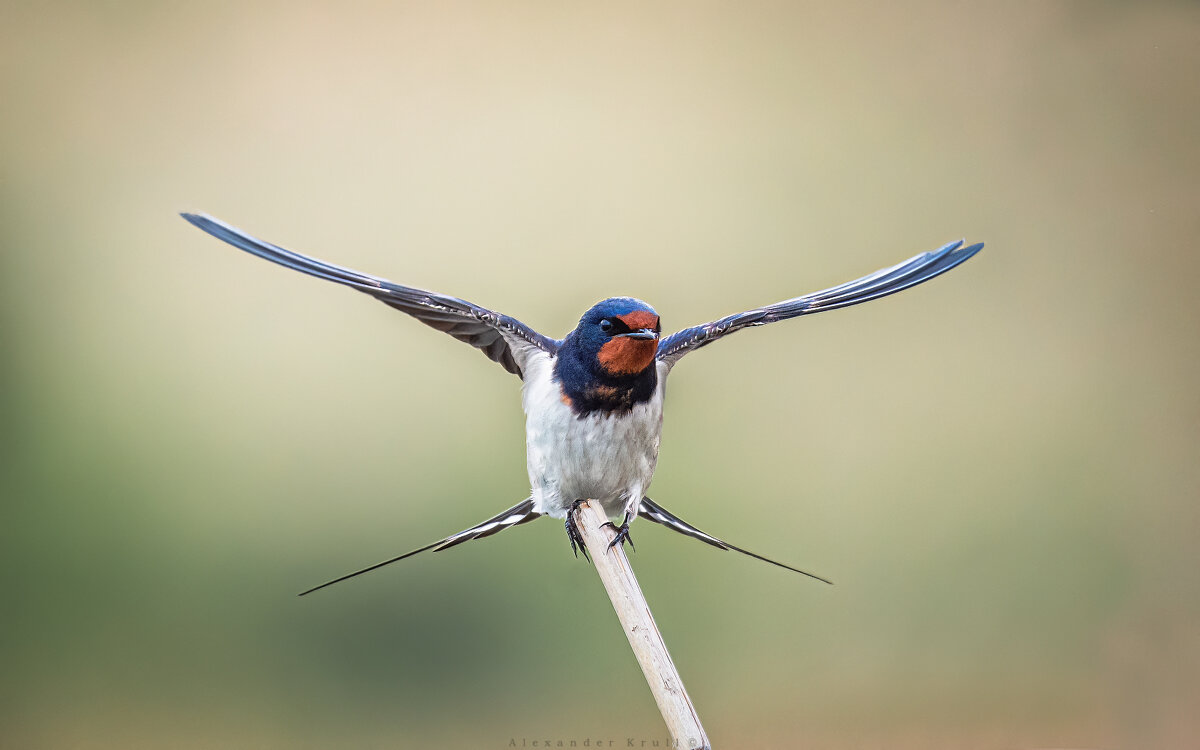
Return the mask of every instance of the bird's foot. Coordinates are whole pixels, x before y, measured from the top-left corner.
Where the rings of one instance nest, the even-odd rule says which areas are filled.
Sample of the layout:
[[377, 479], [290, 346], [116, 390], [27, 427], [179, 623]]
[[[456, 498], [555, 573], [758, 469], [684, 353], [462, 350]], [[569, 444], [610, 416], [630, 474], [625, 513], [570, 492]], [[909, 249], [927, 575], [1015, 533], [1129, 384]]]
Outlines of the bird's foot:
[[590, 561], [590, 557], [585, 543], [581, 533], [578, 528], [575, 519], [575, 513], [578, 508], [586, 500], [578, 500], [573, 503], [566, 516], [565, 529], [573, 552], [577, 558], [581, 550], [586, 560]]
[[616, 533], [613, 539], [609, 542], [608, 549], [610, 550], [616, 546], [628, 543], [631, 549], [637, 551], [629, 531], [629, 524], [630, 518], [627, 513], [624, 517], [623, 522], [619, 527], [610, 520], [601, 526], [613, 528]]

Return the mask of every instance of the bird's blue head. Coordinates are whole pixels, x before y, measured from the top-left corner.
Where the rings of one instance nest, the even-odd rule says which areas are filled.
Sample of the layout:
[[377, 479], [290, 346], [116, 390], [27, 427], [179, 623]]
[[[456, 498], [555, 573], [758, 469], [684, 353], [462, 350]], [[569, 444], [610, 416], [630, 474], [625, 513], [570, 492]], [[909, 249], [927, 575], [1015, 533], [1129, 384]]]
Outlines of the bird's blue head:
[[581, 413], [593, 411], [623, 411], [649, 398], [657, 381], [655, 362], [661, 326], [658, 314], [646, 302], [628, 297], [605, 299], [592, 307], [582, 316], [577, 327], [565, 339], [558, 355], [556, 374], [562, 385], [565, 398]]
[[626, 298], [609, 298], [596, 304], [585, 313], [571, 336], [578, 352], [587, 355], [593, 362], [597, 374], [613, 377], [631, 376], [642, 372], [654, 362], [661, 327], [659, 317], [652, 307], [638, 299]]

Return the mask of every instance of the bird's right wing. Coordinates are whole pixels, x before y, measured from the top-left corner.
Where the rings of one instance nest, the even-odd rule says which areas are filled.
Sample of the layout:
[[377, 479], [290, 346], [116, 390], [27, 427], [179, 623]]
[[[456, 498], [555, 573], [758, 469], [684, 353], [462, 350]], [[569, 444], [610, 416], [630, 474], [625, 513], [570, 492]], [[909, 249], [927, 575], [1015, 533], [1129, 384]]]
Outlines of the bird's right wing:
[[701, 541], [723, 550], [732, 550], [748, 556], [829, 584], [833, 583], [824, 578], [770, 559], [731, 544], [703, 532], [679, 518], [675, 516], [647, 497], [643, 497], [638, 510], [638, 515], [649, 520], [663, 525], [684, 535]]
[[520, 321], [455, 297], [405, 286], [300, 254], [261, 240], [208, 215], [183, 213], [182, 217], [200, 229], [242, 250], [289, 268], [362, 291], [436, 329], [444, 332], [481, 350], [486, 356], [520, 377], [530, 356], [539, 353], [556, 354], [560, 342], [538, 333]]

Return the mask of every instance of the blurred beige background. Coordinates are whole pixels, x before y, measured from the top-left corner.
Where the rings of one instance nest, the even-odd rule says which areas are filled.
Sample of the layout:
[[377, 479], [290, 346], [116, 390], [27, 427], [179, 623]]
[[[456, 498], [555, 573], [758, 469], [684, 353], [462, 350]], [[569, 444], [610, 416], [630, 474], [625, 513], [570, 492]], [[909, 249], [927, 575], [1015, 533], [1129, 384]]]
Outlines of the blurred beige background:
[[571, 557], [560, 525], [549, 520], [296, 599], [299, 589], [453, 532], [521, 499], [527, 490], [517, 381], [475, 352], [355, 293], [259, 262], [192, 229], [176, 212], [202, 209], [287, 247], [500, 309], [558, 337], [598, 298], [628, 293], [652, 302], [672, 329], [844, 281], [960, 237], [989, 243], [980, 257], [930, 285], [861, 307], [741, 334], [689, 358], [673, 373], [655, 498], [704, 529], [835, 579], [832, 589], [639, 523], [634, 564], [710, 734], [719, 747], [894, 748], [1189, 748], [1200, 742], [1200, 424], [1198, 312], [1200, 7], [1193, 3], [711, 3], [251, 4], [5, 2], [0, 8], [2, 319], [0, 746], [16, 748], [387, 747], [499, 748], [536, 740], [662, 740], [666, 734], [594, 572]]

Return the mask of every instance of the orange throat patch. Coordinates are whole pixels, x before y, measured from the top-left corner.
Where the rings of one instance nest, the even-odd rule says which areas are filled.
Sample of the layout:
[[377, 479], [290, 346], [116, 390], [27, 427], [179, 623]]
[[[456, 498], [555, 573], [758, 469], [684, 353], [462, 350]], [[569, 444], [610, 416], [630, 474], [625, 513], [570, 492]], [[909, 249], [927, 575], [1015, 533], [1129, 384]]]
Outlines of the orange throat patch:
[[602, 345], [598, 353], [598, 360], [602, 368], [610, 375], [630, 375], [642, 372], [655, 360], [658, 341], [649, 339], [614, 338]]

